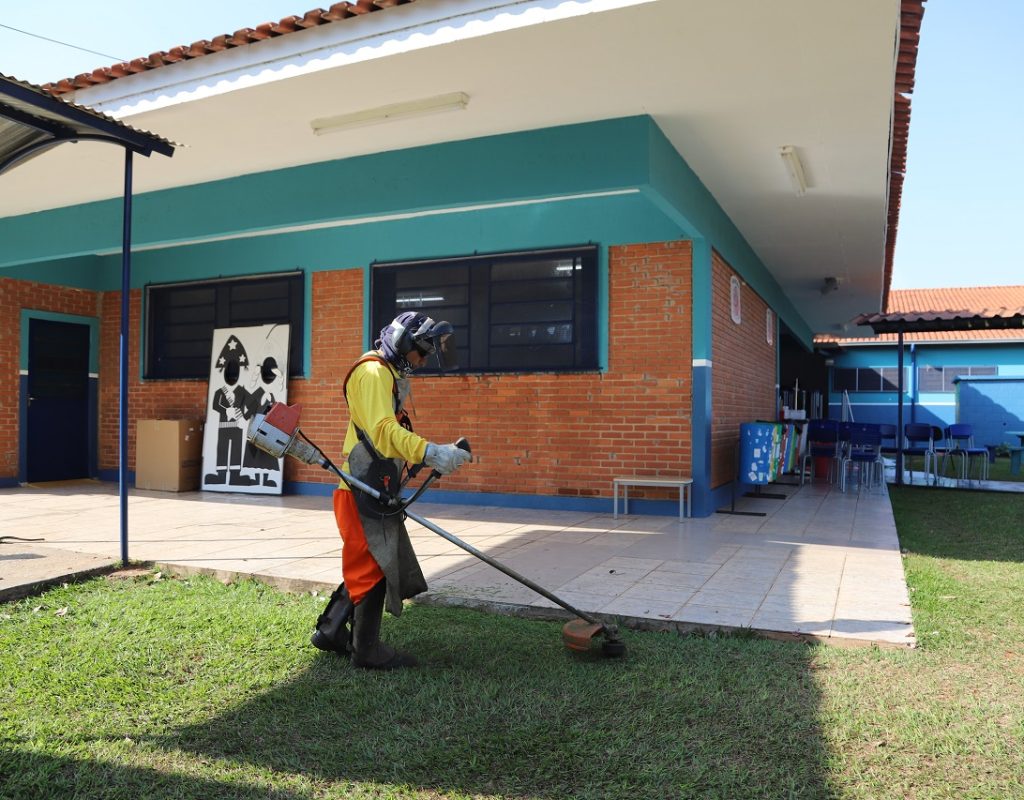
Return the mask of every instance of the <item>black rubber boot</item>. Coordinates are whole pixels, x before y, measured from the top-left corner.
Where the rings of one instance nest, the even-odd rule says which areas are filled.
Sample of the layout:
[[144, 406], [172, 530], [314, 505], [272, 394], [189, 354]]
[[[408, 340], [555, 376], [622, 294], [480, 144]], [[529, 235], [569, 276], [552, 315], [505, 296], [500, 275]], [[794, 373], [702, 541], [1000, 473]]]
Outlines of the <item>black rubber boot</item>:
[[354, 606], [343, 582], [332, 594], [326, 607], [317, 620], [316, 628], [311, 638], [311, 643], [320, 650], [347, 655], [352, 652], [352, 632], [351, 623]]
[[354, 608], [352, 664], [359, 668], [388, 670], [416, 666], [417, 662], [415, 658], [398, 652], [393, 648], [381, 642], [379, 636], [386, 594], [386, 582], [382, 579], [374, 587]]

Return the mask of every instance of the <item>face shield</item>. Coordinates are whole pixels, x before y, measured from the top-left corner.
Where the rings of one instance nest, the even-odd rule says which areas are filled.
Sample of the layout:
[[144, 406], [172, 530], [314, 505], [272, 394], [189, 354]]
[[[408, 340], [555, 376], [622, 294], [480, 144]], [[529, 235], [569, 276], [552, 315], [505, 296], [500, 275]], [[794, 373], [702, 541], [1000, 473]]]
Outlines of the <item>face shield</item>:
[[413, 343], [422, 355], [426, 357], [434, 354], [438, 367], [443, 371], [456, 368], [458, 364], [456, 345], [453, 326], [447, 321], [434, 322], [431, 318], [426, 318], [420, 327], [412, 333]]

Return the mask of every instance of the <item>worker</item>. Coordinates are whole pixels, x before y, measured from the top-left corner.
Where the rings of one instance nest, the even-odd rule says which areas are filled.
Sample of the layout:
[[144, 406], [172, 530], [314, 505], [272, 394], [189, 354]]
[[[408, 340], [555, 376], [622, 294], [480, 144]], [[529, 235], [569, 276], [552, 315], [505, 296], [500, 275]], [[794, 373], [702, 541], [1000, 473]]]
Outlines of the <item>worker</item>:
[[[344, 447], [349, 459], [342, 469], [383, 494], [394, 498], [400, 490], [403, 472], [410, 465], [423, 464], [446, 476], [471, 459], [469, 452], [453, 444], [434, 444], [413, 432], [403, 405], [409, 392], [408, 376], [434, 355], [442, 370], [456, 364], [452, 325], [414, 312], [404, 312], [382, 330], [373, 350], [360, 357], [346, 376], [344, 390], [350, 417]], [[353, 666], [371, 669], [394, 669], [416, 665], [416, 660], [382, 642], [379, 635], [384, 607], [396, 617], [402, 613], [402, 601], [426, 590], [427, 586], [404, 524], [404, 515], [364, 492], [350, 489], [343, 480], [334, 493], [334, 511], [343, 543], [342, 558], [343, 580], [318, 620], [311, 642], [320, 649], [342, 653], [350, 652]]]

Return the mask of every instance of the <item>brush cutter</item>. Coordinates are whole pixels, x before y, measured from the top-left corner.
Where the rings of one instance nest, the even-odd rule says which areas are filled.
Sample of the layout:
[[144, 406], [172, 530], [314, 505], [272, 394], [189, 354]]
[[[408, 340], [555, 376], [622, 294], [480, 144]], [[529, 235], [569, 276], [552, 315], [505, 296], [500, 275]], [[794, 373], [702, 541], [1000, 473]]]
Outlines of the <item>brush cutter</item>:
[[[353, 488], [366, 493], [395, 513], [401, 513], [465, 551], [539, 594], [577, 617], [564, 625], [562, 632], [563, 642], [568, 649], [579, 652], [589, 651], [593, 638], [602, 635], [601, 652], [605, 657], [618, 657], [625, 654], [626, 648], [615, 626], [603, 622], [571, 605], [551, 592], [426, 519], [409, 510], [409, 505], [419, 498], [430, 484], [442, 475], [436, 470], [432, 470], [430, 475], [410, 498], [389, 497], [336, 467], [301, 431], [298, 425], [301, 406], [277, 403], [265, 414], [256, 414], [249, 425], [247, 438], [254, 446], [276, 458], [289, 455], [304, 463], [319, 466], [335, 474]], [[469, 453], [470, 445], [463, 437], [455, 443]], [[418, 472], [420, 464], [410, 471], [410, 478]]]

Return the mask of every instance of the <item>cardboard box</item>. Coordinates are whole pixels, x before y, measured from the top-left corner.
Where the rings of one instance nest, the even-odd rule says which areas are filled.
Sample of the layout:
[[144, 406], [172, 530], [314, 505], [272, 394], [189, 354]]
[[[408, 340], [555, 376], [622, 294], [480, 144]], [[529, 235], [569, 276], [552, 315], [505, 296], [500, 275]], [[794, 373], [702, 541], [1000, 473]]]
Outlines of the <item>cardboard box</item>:
[[203, 420], [141, 420], [137, 422], [135, 488], [177, 492], [198, 490], [200, 485], [202, 458]]

